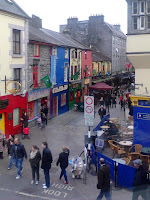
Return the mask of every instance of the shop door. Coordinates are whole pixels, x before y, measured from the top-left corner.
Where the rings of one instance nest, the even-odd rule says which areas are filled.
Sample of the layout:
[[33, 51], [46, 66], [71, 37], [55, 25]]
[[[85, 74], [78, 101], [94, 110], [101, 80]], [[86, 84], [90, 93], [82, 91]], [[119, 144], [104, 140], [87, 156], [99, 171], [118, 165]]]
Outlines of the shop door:
[[1, 115], [0, 113], [0, 129], [1, 129], [3, 134], [5, 134], [5, 116], [3, 112]]
[[53, 100], [53, 117], [56, 117], [58, 114], [58, 97], [54, 97]]

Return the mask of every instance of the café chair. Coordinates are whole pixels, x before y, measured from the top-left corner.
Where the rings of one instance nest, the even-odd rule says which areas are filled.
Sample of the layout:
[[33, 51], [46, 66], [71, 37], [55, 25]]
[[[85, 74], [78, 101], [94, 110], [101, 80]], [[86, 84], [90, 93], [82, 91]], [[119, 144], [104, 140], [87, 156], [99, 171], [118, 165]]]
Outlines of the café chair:
[[144, 155], [140, 154], [140, 158], [142, 161], [142, 163], [146, 164], [144, 163], [148, 164], [149, 162], [149, 156], [148, 155]]
[[121, 158], [126, 162], [126, 165], [129, 165], [130, 162], [129, 158], [125, 157]]
[[126, 152], [118, 146], [114, 145], [114, 150], [115, 154], [117, 154], [120, 158], [122, 155], [126, 155]]
[[135, 149], [134, 153], [135, 151], [135, 153], [139, 153], [139, 155], [143, 147], [141, 144], [136, 144], [132, 146], [129, 150], [129, 152], [133, 152], [133, 151], [134, 147]]
[[134, 152], [132, 153], [128, 153], [128, 157], [130, 161], [132, 161], [138, 159], [139, 159], [140, 155], [139, 153]]

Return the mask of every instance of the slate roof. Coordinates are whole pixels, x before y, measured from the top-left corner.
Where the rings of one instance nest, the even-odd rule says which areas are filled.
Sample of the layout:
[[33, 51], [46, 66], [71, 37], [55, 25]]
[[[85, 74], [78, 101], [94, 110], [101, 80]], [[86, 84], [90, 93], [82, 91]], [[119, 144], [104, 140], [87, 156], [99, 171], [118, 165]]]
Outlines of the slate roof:
[[29, 18], [29, 17], [22, 9], [14, 0], [0, 0], [0, 10], [14, 14], [25, 18]]
[[106, 22], [104, 22], [113, 33], [113, 34], [126, 39], [126, 35], [120, 30], [118, 29], [114, 26]]
[[107, 61], [111, 61], [111, 59], [100, 52], [98, 51], [91, 51], [93, 52], [92, 55], [92, 61], [95, 62]]
[[76, 40], [69, 35], [68, 35], [61, 33], [56, 32], [51, 30], [45, 29], [40, 29], [45, 33], [46, 33], [50, 36], [57, 40], [62, 46], [65, 46], [74, 48], [87, 49], [88, 51], [89, 47], [86, 46]]

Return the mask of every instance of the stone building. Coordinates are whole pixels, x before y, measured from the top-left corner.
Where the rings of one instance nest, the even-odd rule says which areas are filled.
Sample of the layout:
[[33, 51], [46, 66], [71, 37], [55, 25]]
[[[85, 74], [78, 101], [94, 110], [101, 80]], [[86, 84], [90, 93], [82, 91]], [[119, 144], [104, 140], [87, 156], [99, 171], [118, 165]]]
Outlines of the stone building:
[[90, 15], [89, 20], [82, 21], [78, 21], [78, 18], [69, 18], [67, 21], [67, 25], [60, 25], [60, 32], [65, 32], [71, 34], [74, 38], [88, 46], [96, 48], [98, 52], [99, 51], [111, 59], [112, 63], [112, 72], [120, 72], [121, 70], [125, 70], [126, 64], [126, 37], [120, 29], [120, 25], [111, 25], [104, 21], [104, 16], [102, 15], [97, 15], [95, 16], [91, 16]]

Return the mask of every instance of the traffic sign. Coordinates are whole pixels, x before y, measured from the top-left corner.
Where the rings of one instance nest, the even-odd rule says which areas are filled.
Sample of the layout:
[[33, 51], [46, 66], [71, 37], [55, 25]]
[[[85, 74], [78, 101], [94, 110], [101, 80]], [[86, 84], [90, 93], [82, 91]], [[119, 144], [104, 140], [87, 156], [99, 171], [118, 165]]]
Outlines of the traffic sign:
[[84, 111], [85, 125], [90, 126], [94, 126], [94, 97], [92, 96], [85, 96], [84, 99]]

